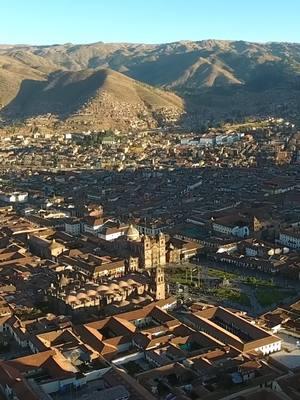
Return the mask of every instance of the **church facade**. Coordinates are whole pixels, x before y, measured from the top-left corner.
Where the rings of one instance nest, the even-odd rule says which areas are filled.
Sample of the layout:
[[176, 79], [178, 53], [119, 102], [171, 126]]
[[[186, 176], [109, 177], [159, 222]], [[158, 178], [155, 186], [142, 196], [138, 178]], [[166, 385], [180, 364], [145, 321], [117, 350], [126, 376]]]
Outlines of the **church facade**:
[[141, 236], [136, 228], [130, 225], [125, 235], [111, 242], [102, 243], [106, 249], [122, 258], [126, 259], [128, 263], [128, 270], [131, 271], [142, 270], [146, 269], [147, 270], [159, 267], [162, 267], [166, 265], [166, 240], [165, 235], [161, 233], [154, 237], [150, 237], [146, 235]]

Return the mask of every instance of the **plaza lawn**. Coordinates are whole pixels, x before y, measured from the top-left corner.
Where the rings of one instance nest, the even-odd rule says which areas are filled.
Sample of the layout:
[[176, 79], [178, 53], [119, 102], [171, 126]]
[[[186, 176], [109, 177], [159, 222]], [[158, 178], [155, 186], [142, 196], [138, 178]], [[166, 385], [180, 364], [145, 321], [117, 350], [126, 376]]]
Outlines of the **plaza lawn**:
[[255, 294], [258, 301], [262, 307], [264, 307], [279, 303], [284, 301], [287, 298], [296, 296], [296, 292], [294, 291], [272, 287], [274, 288], [266, 287], [259, 287], [258, 289], [257, 287]]
[[240, 275], [234, 273], [226, 272], [221, 270], [209, 268], [208, 271], [208, 275], [212, 277], [223, 279], [224, 278], [230, 280], [237, 280], [241, 279]]
[[[191, 269], [189, 265], [184, 267], [180, 267], [172, 269], [171, 268], [167, 270], [167, 275], [169, 283], [177, 283], [187, 285], [189, 286], [192, 285], [191, 278]], [[227, 272], [221, 270], [209, 268], [207, 271], [207, 276], [212, 278], [227, 279], [231, 281], [240, 279], [240, 276], [236, 274]], [[193, 271], [193, 282], [197, 284], [197, 272]], [[201, 273], [203, 277], [204, 270], [202, 268]], [[196, 270], [196, 265], [192, 267]]]
[[275, 285], [272, 279], [269, 280], [256, 278], [257, 277], [248, 277], [244, 279], [244, 283], [247, 285], [255, 287], [263, 286], [266, 287], [274, 287]]
[[219, 288], [215, 289], [212, 289], [210, 293], [214, 295], [217, 299], [230, 301], [237, 304], [245, 306], [251, 306], [251, 303], [249, 297], [244, 293], [238, 290], [227, 288]]

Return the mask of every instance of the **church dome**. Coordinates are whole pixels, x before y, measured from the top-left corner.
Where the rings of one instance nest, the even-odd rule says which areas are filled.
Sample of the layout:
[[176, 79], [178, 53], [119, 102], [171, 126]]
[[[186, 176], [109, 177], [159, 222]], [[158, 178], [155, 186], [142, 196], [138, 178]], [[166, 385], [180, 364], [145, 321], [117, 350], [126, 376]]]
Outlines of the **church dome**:
[[100, 285], [97, 289], [97, 292], [104, 293], [108, 291], [109, 291], [109, 290], [108, 286], [104, 285]]
[[138, 230], [131, 224], [128, 229], [126, 233], [127, 240], [134, 241], [136, 241], [140, 239], [140, 235]]
[[129, 286], [127, 282], [122, 280], [120, 281], [119, 282], [119, 287], [122, 288], [128, 288]]
[[77, 301], [77, 300], [76, 296], [70, 295], [68, 295], [66, 299], [66, 301], [68, 304], [72, 303], [76, 303]]
[[79, 292], [77, 296], [78, 301], [79, 300], [86, 299], [88, 297], [87, 294], [83, 293], [84, 292]]
[[90, 289], [87, 291], [87, 295], [90, 297], [95, 297], [97, 295], [97, 291], [92, 289]]
[[112, 290], [119, 290], [119, 285], [113, 282], [109, 284], [109, 289]]

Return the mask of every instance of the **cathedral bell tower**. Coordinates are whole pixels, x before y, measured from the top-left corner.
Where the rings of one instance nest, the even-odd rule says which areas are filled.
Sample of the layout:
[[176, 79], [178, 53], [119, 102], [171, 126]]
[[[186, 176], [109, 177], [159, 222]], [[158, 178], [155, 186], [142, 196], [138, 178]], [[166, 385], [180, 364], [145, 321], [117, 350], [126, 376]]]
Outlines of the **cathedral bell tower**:
[[165, 236], [161, 231], [158, 236], [159, 250], [159, 264], [160, 266], [164, 266], [166, 263], [166, 240]]
[[165, 281], [164, 267], [158, 266], [156, 269], [155, 279], [156, 293], [156, 300], [162, 300], [166, 298], [166, 294]]
[[145, 235], [143, 238], [143, 261], [144, 259], [143, 265], [144, 263], [143, 268], [151, 268], [152, 266], [152, 256], [151, 239], [149, 238], [150, 237]]

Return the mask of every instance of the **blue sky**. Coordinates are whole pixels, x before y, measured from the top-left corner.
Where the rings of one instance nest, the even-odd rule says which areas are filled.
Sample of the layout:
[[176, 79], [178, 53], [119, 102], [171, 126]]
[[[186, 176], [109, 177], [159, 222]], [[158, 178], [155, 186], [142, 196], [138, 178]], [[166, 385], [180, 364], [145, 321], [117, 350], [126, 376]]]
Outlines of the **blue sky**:
[[1, 17], [0, 34], [0, 44], [7, 44], [24, 43], [28, 44], [79, 43], [86, 43], [99, 41], [110, 42], [136, 42], [155, 43], [170, 42], [180, 40], [199, 40], [211, 38], [218, 39], [232, 39], [264, 42], [269, 41], [285, 41], [300, 42], [300, 0], [294, 0], [0, 0], [0, 13]]

